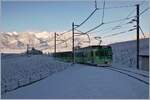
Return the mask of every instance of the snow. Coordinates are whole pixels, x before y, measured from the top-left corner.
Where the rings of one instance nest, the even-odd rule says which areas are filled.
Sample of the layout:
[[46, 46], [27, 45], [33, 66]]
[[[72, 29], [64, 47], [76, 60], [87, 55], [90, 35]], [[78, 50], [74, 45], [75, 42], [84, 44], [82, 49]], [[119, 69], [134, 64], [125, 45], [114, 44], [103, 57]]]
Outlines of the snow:
[[18, 33], [14, 31], [15, 32], [11, 32], [15, 35], [18, 35]]
[[1, 90], [2, 88], [1, 92], [4, 93], [8, 91], [11, 91], [17, 88], [27, 84], [32, 83], [35, 81], [39, 80], [48, 76], [54, 73], [65, 69], [70, 66], [69, 63], [65, 63], [57, 61], [54, 61], [53, 58], [50, 57], [45, 55], [35, 55], [29, 56], [25, 55], [13, 54], [3, 54], [2, 57], [1, 64], [2, 68], [1, 69], [2, 75]]
[[129, 67], [125, 65], [119, 64], [121, 65], [117, 64], [111, 64], [113, 65], [111, 66], [116, 68], [128, 70], [133, 72], [143, 74], [147, 76], [149, 76], [149, 71], [140, 70], [134, 67]]
[[[20, 88], [16, 90], [9, 92], [6, 93], [2, 95], [2, 98], [21, 99], [56, 99], [54, 98], [61, 99], [94, 99], [95, 98], [100, 99], [132, 99], [144, 99], [148, 98], [149, 93], [149, 89], [148, 85], [141, 82], [137, 80], [125, 75], [105, 68], [99, 67], [93, 67], [85, 65], [76, 64], [71, 67], [68, 67], [67, 69], [52, 75], [43, 80], [40, 81], [28, 86]], [[69, 65], [65, 65], [65, 62], [63, 66], [71, 66]]]
[[[136, 68], [136, 42], [135, 40], [133, 41], [129, 41], [117, 43], [111, 44], [113, 55], [113, 64], [125, 66], [125, 67], [129, 67]], [[144, 38], [146, 39], [141, 39], [140, 42], [140, 54], [143, 52], [147, 52], [148, 54], [149, 50], [149, 38]], [[142, 67], [140, 64], [140, 68]]]

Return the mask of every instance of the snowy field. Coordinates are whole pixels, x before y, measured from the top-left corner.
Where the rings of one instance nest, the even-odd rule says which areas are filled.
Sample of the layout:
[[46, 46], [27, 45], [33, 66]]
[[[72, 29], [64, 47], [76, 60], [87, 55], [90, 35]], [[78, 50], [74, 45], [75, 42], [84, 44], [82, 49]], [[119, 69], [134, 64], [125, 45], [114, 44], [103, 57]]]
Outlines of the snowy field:
[[65, 69], [70, 66], [69, 63], [65, 63], [53, 60], [54, 59], [50, 57], [45, 55], [35, 55], [29, 56], [25, 55], [13, 54], [3, 54], [1, 58], [1, 69], [2, 75], [1, 73], [2, 78], [1, 85], [1, 89], [2, 95], [5, 94], [5, 93], [16, 89], [29, 84], [37, 81], [41, 79], [45, 78], [51, 74], [55, 73], [56, 72], [61, 71]]
[[7, 92], [6, 94], [2, 95], [2, 98], [25, 99], [56, 99], [54, 98], [61, 99], [69, 99], [67, 98], [74, 99], [95, 99], [93, 98], [102, 99], [134, 99], [144, 99], [148, 98], [149, 93], [149, 89], [148, 85], [141, 82], [137, 80], [125, 75], [105, 68], [99, 67], [93, 67], [85, 65], [75, 64], [75, 65], [63, 71], [57, 73], [50, 76], [45, 79], [31, 85], [21, 88], [18, 89], [11, 92]]
[[[2, 79], [1, 84], [2, 94], [2, 98], [11, 99], [55, 99], [53, 98], [62, 99], [60, 98], [65, 99], [69, 98], [72, 99], [76, 98], [81, 99], [90, 99], [94, 98], [101, 99], [133, 99], [131, 98], [140, 99], [145, 99], [149, 97], [149, 84], [150, 83], [146, 84], [134, 78], [116, 71], [111, 70], [106, 67], [107, 68], [101, 67], [94, 67], [86, 65], [77, 64], [73, 65], [70, 64], [72, 63], [66, 63], [58, 61], [51, 57], [47, 55], [33, 55], [31, 56], [14, 54], [10, 55], [6, 55], [2, 55], [1, 65]], [[127, 72], [126, 73], [134, 76], [143, 80], [147, 82], [149, 82], [149, 78], [141, 76], [142, 75], [136, 74], [137, 73], [143, 74], [144, 76], [148, 76], [149, 73], [147, 71], [137, 70], [134, 68], [127, 68], [121, 65], [115, 65], [115, 64], [110, 67], [115, 67], [136, 72], [134, 73]]]

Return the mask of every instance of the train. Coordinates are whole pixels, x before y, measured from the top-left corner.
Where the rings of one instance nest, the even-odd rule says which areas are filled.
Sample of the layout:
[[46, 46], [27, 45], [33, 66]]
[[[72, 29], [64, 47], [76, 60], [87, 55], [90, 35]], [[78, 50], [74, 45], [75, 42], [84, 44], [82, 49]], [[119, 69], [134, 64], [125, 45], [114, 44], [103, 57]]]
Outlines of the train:
[[31, 50], [27, 49], [26, 54], [35, 55], [42, 55], [44, 53], [42, 51], [38, 50], [33, 47], [32, 46]]
[[[111, 65], [112, 61], [112, 50], [111, 46], [100, 46], [94, 45], [96, 46], [90, 46], [82, 48], [76, 49], [75, 52], [75, 61], [76, 63], [89, 64], [100, 64]], [[69, 51], [65, 52], [58, 52], [53, 55], [60, 60], [68, 62], [72, 62], [73, 60], [73, 52]]]

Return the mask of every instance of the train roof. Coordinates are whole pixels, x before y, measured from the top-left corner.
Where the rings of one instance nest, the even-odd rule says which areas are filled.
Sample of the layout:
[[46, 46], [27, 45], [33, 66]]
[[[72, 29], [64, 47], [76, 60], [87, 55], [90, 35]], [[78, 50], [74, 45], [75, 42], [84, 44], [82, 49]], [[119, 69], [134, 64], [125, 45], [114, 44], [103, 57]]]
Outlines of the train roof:
[[[74, 51], [78, 51], [86, 49], [90, 49], [93, 48], [91, 49], [100, 48], [111, 48], [111, 46], [109, 45], [93, 45], [91, 46], [83, 47], [76, 50]], [[66, 51], [62, 52], [58, 52], [55, 54], [64, 53], [72, 53], [72, 51]]]
[[110, 48], [112, 46], [108, 45], [91, 45], [93, 46], [82, 47], [84, 48], [80, 48], [78, 49], [82, 49], [95, 48], [104, 48], [102, 47]]

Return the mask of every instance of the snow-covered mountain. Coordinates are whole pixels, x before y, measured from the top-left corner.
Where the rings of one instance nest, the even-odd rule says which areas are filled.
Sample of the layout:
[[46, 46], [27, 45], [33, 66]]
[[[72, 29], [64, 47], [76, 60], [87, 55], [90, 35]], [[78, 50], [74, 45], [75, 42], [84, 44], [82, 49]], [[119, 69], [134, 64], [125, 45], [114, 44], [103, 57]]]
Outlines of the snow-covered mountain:
[[[14, 49], [18, 48], [23, 49], [21, 48], [26, 48], [26, 45], [29, 44], [32, 46], [33, 46], [40, 48], [37, 46], [43, 45], [41, 44], [48, 44], [50, 37], [54, 36], [53, 35], [52, 33], [46, 32], [37, 33], [33, 32], [25, 32], [21, 33], [13, 32], [2, 32], [4, 33], [0, 33], [0, 47], [1, 49], [4, 48]], [[47, 46], [49, 45], [45, 45]]]
[[[0, 35], [0, 50], [3, 51], [6, 49], [8, 50], [23, 49], [25, 50], [27, 48], [27, 44], [29, 44], [30, 47], [34, 47], [38, 49], [47, 51], [52, 51], [53, 53], [54, 45], [54, 32], [50, 32], [45, 31], [41, 32], [23, 32], [19, 33], [15, 32], [1, 32]], [[72, 35], [71, 31], [69, 34], [69, 32], [65, 34], [60, 36], [58, 34], [57, 38], [57, 42], [58, 46], [57, 47], [57, 51], [63, 51], [61, 50], [65, 51], [68, 50], [67, 51], [72, 49], [72, 41], [73, 40], [69, 39]], [[81, 44], [79, 45], [85, 46], [90, 44], [86, 42], [89, 40], [87, 38], [87, 36], [80, 36], [80, 38], [76, 36], [75, 39], [76, 41], [77, 39], [76, 45]], [[61, 32], [57, 32], [57, 34], [63, 33]], [[64, 41], [64, 40], [68, 40], [69, 41]], [[82, 41], [82, 45], [81, 43]], [[83, 43], [84, 42], [86, 43]]]
[[[18, 51], [22, 50], [26, 50], [27, 46], [28, 43], [30, 47], [35, 47], [37, 49], [41, 50], [45, 52], [54, 52], [54, 32], [50, 32], [44, 31], [42, 32], [19, 32], [21, 33], [13, 32], [1, 32], [0, 35], [0, 52], [10, 52], [10, 51], [14, 52], [16, 49]], [[72, 50], [72, 39], [69, 37], [72, 37], [72, 32], [69, 32], [62, 35], [59, 35], [63, 32], [57, 32], [58, 36], [57, 34], [57, 52], [65, 51], [69, 51]], [[94, 45], [98, 45], [99, 43], [99, 41], [98, 41], [93, 38], [94, 36], [94, 34], [90, 35], [90, 44], [89, 41], [88, 36], [86, 35], [75, 36], [75, 46], [86, 47], [84, 46]], [[116, 38], [112, 39], [103, 39], [102, 42], [103, 46], [105, 44], [111, 44], [111, 42], [116, 43], [114, 42], [121, 41]], [[149, 35], [150, 34], [146, 34], [148, 38]]]

